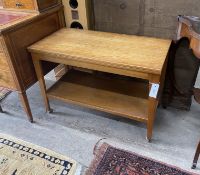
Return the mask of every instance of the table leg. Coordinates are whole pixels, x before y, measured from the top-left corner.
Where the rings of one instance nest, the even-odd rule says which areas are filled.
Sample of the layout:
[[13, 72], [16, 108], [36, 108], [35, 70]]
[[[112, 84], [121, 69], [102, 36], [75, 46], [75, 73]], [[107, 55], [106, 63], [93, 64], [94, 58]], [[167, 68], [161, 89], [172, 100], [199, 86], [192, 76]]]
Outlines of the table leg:
[[35, 69], [39, 83], [41, 91], [41, 93], [43, 97], [45, 103], [46, 109], [47, 112], [51, 113], [52, 112], [52, 108], [51, 110], [49, 102], [46, 92], [46, 86], [44, 78], [44, 76], [42, 68], [41, 61], [37, 59], [32, 55], [33, 59], [34, 57], [33, 61]]
[[192, 169], [195, 169], [197, 164], [198, 159], [200, 154], [200, 141], [197, 147], [197, 148], [193, 162]]
[[30, 107], [26, 93], [27, 92], [18, 92], [19, 97], [21, 101], [23, 107], [27, 115], [30, 122], [32, 123], [33, 121], [32, 113]]
[[3, 110], [0, 104], [0, 113], [3, 113]]
[[[147, 140], [150, 142], [152, 138], [153, 130], [154, 121], [155, 119], [156, 111], [158, 104], [158, 100], [157, 98], [149, 97], [148, 106], [148, 114], [147, 129]], [[151, 89], [151, 87], [153, 83], [158, 84], [159, 84], [160, 77], [155, 75], [156, 76], [151, 75], [149, 78], [149, 92]]]

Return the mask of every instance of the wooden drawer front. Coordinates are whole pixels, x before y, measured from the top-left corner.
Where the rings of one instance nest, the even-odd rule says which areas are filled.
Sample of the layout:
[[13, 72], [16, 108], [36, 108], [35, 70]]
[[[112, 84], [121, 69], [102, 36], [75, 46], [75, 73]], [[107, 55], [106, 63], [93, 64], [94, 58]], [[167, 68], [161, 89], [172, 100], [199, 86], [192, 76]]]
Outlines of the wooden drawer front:
[[7, 0], [5, 1], [4, 2], [4, 7], [6, 8], [10, 8], [23, 9], [34, 10], [35, 8], [33, 0]]
[[4, 0], [4, 7], [7, 8], [16, 8], [16, 4], [15, 0]]
[[0, 70], [0, 86], [14, 89], [15, 88], [15, 84], [13, 78], [11, 74], [11, 72], [2, 70]]

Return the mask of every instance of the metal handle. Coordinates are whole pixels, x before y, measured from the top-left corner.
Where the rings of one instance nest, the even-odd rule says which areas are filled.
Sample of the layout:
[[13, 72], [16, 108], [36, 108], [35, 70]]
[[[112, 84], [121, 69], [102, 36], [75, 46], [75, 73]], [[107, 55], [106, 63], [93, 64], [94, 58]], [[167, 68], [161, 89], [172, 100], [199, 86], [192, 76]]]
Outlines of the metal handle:
[[18, 2], [17, 4], [16, 2], [16, 7], [22, 7], [23, 5], [23, 4]]

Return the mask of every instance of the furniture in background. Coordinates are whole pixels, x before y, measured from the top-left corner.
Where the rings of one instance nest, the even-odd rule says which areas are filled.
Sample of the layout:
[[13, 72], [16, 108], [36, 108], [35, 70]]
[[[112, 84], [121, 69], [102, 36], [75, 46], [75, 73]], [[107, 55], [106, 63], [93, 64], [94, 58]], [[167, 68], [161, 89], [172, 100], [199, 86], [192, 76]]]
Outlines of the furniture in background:
[[178, 26], [177, 36], [177, 40], [179, 40], [184, 37], [188, 38], [190, 42], [190, 47], [193, 51], [194, 55], [198, 58], [200, 58], [200, 25], [200, 19], [199, 17], [189, 16], [185, 16], [179, 15], [181, 16], [178, 16], [179, 25]]
[[[0, 28], [0, 86], [5, 87], [18, 92], [20, 98], [25, 111], [26, 111], [28, 118], [32, 123], [33, 120], [31, 110], [27, 99], [26, 90], [35, 83], [37, 82], [37, 78], [34, 69], [30, 53], [28, 53], [27, 48], [30, 45], [38, 41], [61, 28], [65, 26], [64, 22], [63, 7], [60, 3], [56, 5], [51, 2], [60, 2], [58, 1], [44, 0], [38, 1], [37, 9], [35, 5], [36, 1], [21, 0], [20, 2], [24, 5], [17, 6], [12, 2], [18, 2], [16, 1], [5, 0], [7, 1], [3, 1], [5, 9], [0, 9], [0, 23], [1, 21]], [[55, 67], [55, 64], [49, 63], [44, 64], [44, 72], [46, 73], [50, 70]], [[38, 8], [39, 9], [43, 10], [42, 14], [37, 12]], [[48, 8], [44, 11], [44, 6]], [[30, 9], [35, 9], [35, 11], [30, 11]], [[54, 4], [56, 6], [49, 7]], [[48, 6], [48, 2], [50, 3]], [[32, 6], [34, 3], [34, 7]]]
[[177, 39], [173, 42], [173, 46], [170, 52], [169, 62], [168, 66], [166, 79], [163, 97], [162, 103], [163, 102], [164, 107], [171, 106], [181, 109], [190, 110], [192, 99], [193, 91], [199, 68], [200, 60], [196, 58], [200, 58], [200, 19], [196, 17], [184, 16], [179, 16], [178, 19], [179, 23], [177, 31]]
[[57, 5], [61, 3], [61, 0], [2, 0], [3, 7], [7, 9], [20, 10], [27, 10], [40, 11], [40, 12]]
[[[49, 98], [53, 98], [103, 111], [135, 120], [147, 124], [147, 139], [150, 141], [152, 137], [153, 125], [159, 98], [158, 94], [162, 90], [162, 86], [164, 81], [168, 52], [171, 42], [170, 40], [116, 34], [110, 33], [73, 29], [61, 29], [45, 39], [34, 44], [27, 48], [31, 53], [36, 72], [46, 107], [46, 111], [51, 112]], [[53, 86], [47, 90], [45, 84], [43, 71], [41, 65], [41, 61], [46, 61], [98, 71], [94, 74], [71, 69], [69, 69], [65, 76], [61, 79]]]
[[[191, 97], [194, 93], [194, 97], [197, 102], [200, 103], [200, 89], [194, 87], [197, 75], [199, 68], [199, 63], [198, 57], [200, 60], [200, 18], [191, 16], [180, 16], [182, 15], [178, 16], [178, 21], [179, 21], [177, 33], [177, 38], [176, 40], [177, 42], [185, 38], [187, 39], [190, 50], [194, 55], [195, 56], [194, 58], [196, 62], [196, 65], [192, 65], [194, 66], [190, 68], [195, 70], [195, 74], [191, 77], [190, 77], [189, 81], [191, 81], [189, 92], [188, 91], [189, 97], [188, 95], [190, 102], [191, 100]], [[181, 95], [186, 97], [187, 93], [182, 92], [180, 86], [178, 87], [176, 83], [176, 76], [174, 71], [171, 77], [173, 85], [172, 88], [176, 90]], [[193, 162], [192, 168], [196, 168], [196, 167], [200, 152], [200, 143], [199, 141]], [[184, 74], [182, 75], [185, 81], [187, 81], [188, 76]], [[170, 65], [175, 65], [175, 61]], [[169, 66], [170, 69], [171, 67], [173, 71], [173, 69], [174, 68]], [[187, 62], [187, 64], [191, 63], [192, 62]], [[191, 105], [191, 101], [190, 103], [189, 105]], [[179, 64], [181, 65], [180, 61]]]
[[200, 141], [199, 143], [196, 150], [193, 162], [192, 169], [195, 169], [197, 164], [198, 159], [200, 154]]
[[92, 0], [62, 0], [64, 6], [64, 10], [65, 16], [66, 26], [69, 28], [88, 29], [93, 29], [94, 21], [93, 14], [93, 10]]
[[[64, 6], [64, 11], [66, 27], [68, 28], [72, 28], [88, 30], [92, 30], [94, 25], [93, 6], [93, 0], [62, 0], [62, 2]], [[56, 79], [59, 79], [62, 75], [66, 73], [66, 69], [67, 69], [65, 65], [60, 64], [60, 65], [55, 68], [54, 70]], [[78, 69], [76, 68], [74, 67], [74, 69]], [[83, 70], [86, 71], [88, 70]]]

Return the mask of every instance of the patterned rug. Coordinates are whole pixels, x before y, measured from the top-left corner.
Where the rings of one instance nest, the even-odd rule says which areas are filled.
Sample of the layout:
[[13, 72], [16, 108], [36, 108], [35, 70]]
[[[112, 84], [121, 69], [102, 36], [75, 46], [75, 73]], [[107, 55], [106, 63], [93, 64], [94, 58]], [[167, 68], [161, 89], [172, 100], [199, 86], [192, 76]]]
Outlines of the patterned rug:
[[47, 149], [22, 141], [7, 135], [0, 134], [0, 175], [74, 175], [77, 165], [77, 163], [73, 160], [69, 158], [59, 154]]
[[94, 159], [89, 169], [87, 170], [86, 175], [195, 175], [188, 172], [186, 172], [176, 167], [167, 165], [163, 163], [144, 157], [136, 154], [115, 148], [104, 143], [98, 150]]
[[4, 99], [10, 92], [11, 94], [11, 91], [10, 90], [6, 88], [0, 87], [0, 101]]

